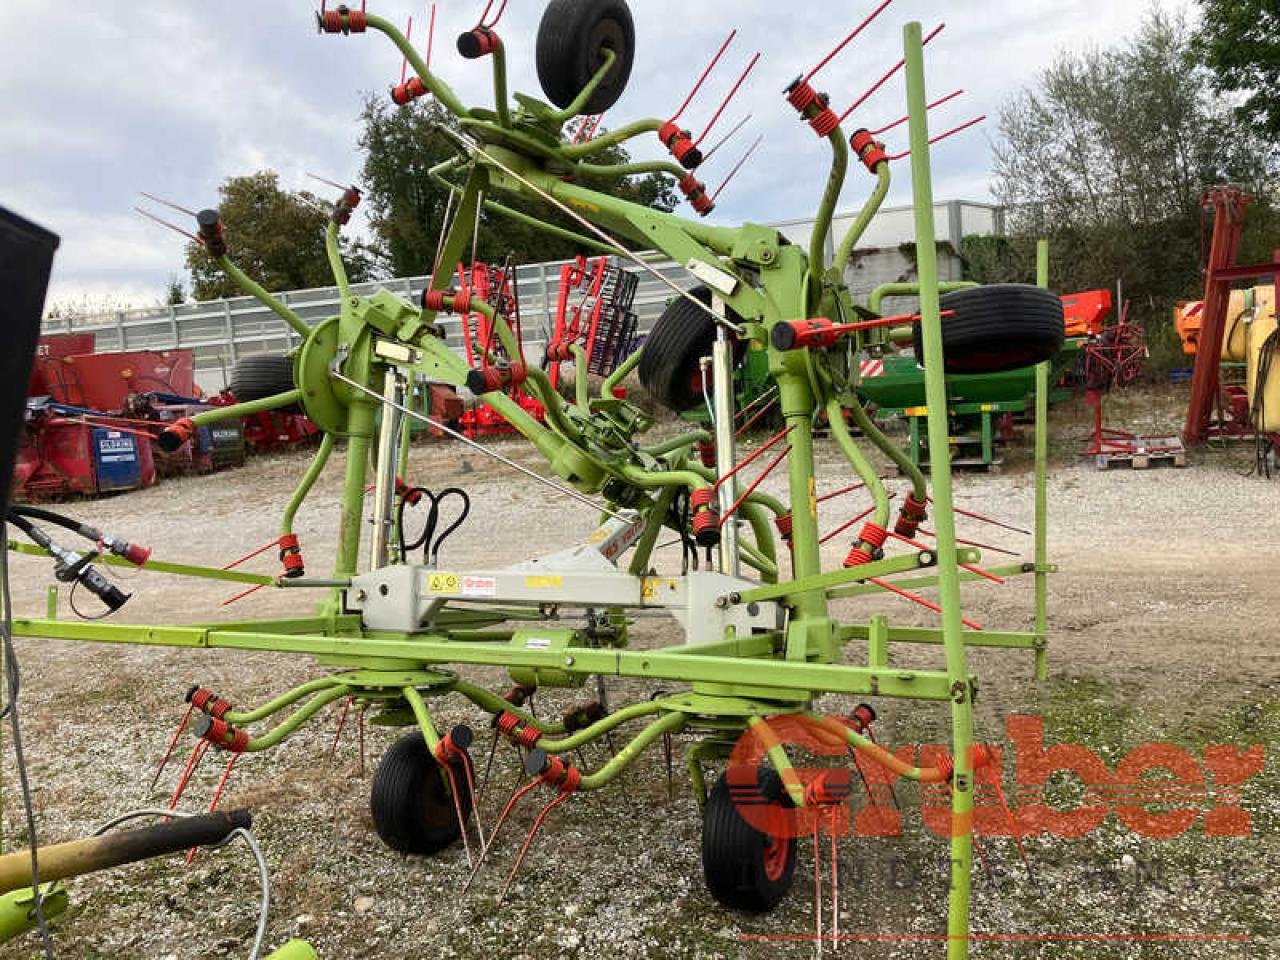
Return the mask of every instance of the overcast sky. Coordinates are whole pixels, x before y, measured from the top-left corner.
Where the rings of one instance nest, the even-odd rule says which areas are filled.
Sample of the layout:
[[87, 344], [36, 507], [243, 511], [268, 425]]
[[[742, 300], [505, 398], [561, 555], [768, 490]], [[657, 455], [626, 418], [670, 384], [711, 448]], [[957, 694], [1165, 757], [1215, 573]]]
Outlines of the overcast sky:
[[[49, 301], [104, 300], [142, 306], [157, 302], [170, 275], [184, 276], [181, 238], [131, 213], [142, 189], [194, 208], [213, 204], [224, 177], [275, 168], [287, 188], [329, 192], [303, 175], [308, 169], [343, 182], [358, 175], [357, 121], [362, 91], [384, 90], [400, 76], [400, 57], [382, 35], [318, 36], [309, 1], [212, 3], [195, 0], [42, 0], [7, 18], [0, 65], [5, 121], [0, 127], [0, 202], [62, 234]], [[823, 185], [829, 153], [779, 96], [784, 85], [811, 66], [875, 5], [871, 0], [832, 3], [827, 0], [632, 0], [639, 45], [631, 85], [605, 123], [671, 113], [731, 26], [741, 31], [728, 56], [684, 119], [699, 129], [753, 51], [765, 56], [718, 129], [725, 131], [749, 111], [752, 125], [704, 167], [702, 176], [714, 187], [758, 132], [766, 136], [760, 150], [722, 197], [715, 218], [724, 222], [797, 218], [811, 214]], [[898, 0], [816, 80], [841, 110], [901, 55], [901, 25], [911, 18], [948, 27], [928, 48], [930, 97], [963, 87], [967, 95], [935, 112], [936, 131], [987, 112], [988, 122], [938, 146], [934, 152], [935, 195], [986, 201], [996, 115], [1002, 100], [1032, 80], [1059, 52], [1109, 44], [1132, 32], [1150, 5], [1144, 0]], [[488, 103], [488, 64], [464, 61], [454, 51], [455, 36], [475, 22], [482, 0], [439, 0], [434, 66], [468, 103]], [[539, 94], [532, 53], [542, 0], [512, 0], [499, 30], [507, 44], [513, 89]], [[901, 78], [883, 87], [852, 119], [873, 129], [905, 113]], [[401, 23], [413, 14], [416, 40], [425, 41], [426, 2], [370, 0], [369, 9]], [[869, 183], [854, 171], [841, 208], [859, 204]], [[635, 144], [632, 155], [647, 158], [663, 154], [654, 136]], [[904, 202], [910, 186], [904, 163], [891, 202]], [[889, 136], [889, 146], [904, 149], [902, 128]], [[1185, 6], [1190, 0], [1165, 0], [1165, 7]]]

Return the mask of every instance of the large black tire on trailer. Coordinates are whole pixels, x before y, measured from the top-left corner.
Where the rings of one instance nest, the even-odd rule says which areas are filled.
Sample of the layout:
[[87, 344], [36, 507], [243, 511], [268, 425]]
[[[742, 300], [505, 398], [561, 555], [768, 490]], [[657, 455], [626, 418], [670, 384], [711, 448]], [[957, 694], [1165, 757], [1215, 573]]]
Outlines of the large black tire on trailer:
[[632, 68], [635, 49], [635, 32], [631, 13], [625, 0], [551, 0], [544, 12], [538, 31], [536, 47], [536, 67], [542, 89], [550, 101], [562, 110], [570, 105], [605, 62], [604, 50], [612, 50], [615, 55], [614, 65], [580, 111], [581, 115], [593, 115], [605, 112], [616, 103], [626, 87]]
[[374, 776], [371, 792], [371, 812], [376, 831], [387, 846], [401, 853], [428, 856], [442, 851], [460, 839], [461, 831], [450, 783], [457, 783], [464, 822], [470, 818], [473, 803], [463, 759], [458, 758], [451, 762], [452, 779], [446, 774], [428, 749], [422, 732], [414, 732], [401, 737], [384, 755]]
[[[716, 323], [707, 310], [701, 309], [684, 297], [676, 297], [666, 307], [652, 328], [645, 341], [638, 371], [640, 382], [655, 400], [675, 412], [684, 412], [702, 404], [700, 359], [711, 354], [716, 335]], [[711, 302], [711, 291], [706, 286], [699, 286], [688, 291], [694, 298], [709, 306]], [[730, 309], [727, 318], [734, 323], [741, 323], [741, 317]]]
[[293, 358], [282, 354], [261, 354], [244, 357], [238, 361], [232, 371], [227, 388], [237, 402], [244, 403], [277, 395], [295, 389]]
[[758, 830], [740, 814], [738, 803], [754, 802], [760, 804], [782, 802], [785, 794], [781, 780], [772, 768], [761, 768], [758, 773], [757, 789], [753, 791], [731, 791], [726, 775], [721, 776], [709, 794], [704, 811], [702, 854], [705, 881], [709, 891], [718, 902], [729, 908], [760, 914], [773, 909], [786, 895], [792, 883], [796, 862], [796, 841], [790, 836], [772, 836]]
[[[945, 371], [950, 374], [996, 373], [1033, 365], [1051, 359], [1061, 350], [1065, 336], [1063, 305], [1057, 294], [1039, 287], [1020, 284], [999, 284], [967, 288], [941, 296], [941, 310], [955, 312], [942, 320]], [[917, 359], [922, 365], [926, 362], [921, 337], [921, 326], [918, 320], [913, 326]]]

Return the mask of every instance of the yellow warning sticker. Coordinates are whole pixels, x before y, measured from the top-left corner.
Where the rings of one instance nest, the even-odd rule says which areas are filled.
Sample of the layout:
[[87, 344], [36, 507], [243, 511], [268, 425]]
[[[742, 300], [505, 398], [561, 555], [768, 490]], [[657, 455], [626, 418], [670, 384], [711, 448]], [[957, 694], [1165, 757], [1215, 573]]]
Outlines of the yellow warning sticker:
[[660, 580], [653, 578], [647, 578], [642, 581], [642, 590], [641, 595], [642, 601], [650, 601], [656, 599], [658, 595]]
[[462, 579], [458, 573], [434, 572], [428, 576], [428, 592], [432, 594], [456, 595], [461, 593]]
[[563, 577], [559, 575], [541, 575], [537, 576], [525, 576], [525, 586], [530, 589], [553, 589], [563, 587]]

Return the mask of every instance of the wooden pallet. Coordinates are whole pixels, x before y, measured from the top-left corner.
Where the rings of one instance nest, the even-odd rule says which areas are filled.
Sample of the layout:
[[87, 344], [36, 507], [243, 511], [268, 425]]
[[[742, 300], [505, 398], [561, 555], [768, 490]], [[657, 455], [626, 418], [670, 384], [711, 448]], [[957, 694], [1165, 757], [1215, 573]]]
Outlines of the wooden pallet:
[[1180, 438], [1173, 436], [1148, 436], [1134, 438], [1132, 451], [1103, 452], [1095, 455], [1095, 464], [1100, 471], [1113, 468], [1148, 469], [1154, 466], [1186, 467], [1186, 452]]

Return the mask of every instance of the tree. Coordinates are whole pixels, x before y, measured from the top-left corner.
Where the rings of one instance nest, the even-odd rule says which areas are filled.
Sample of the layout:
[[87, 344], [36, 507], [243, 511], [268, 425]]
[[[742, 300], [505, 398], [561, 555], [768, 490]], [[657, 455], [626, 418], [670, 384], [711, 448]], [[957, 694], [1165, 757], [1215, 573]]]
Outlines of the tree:
[[[388, 103], [385, 96], [368, 95], [362, 113], [363, 130], [358, 144], [365, 153], [362, 177], [375, 238], [373, 245], [382, 266], [397, 277], [431, 273], [450, 201], [448, 189], [430, 177], [429, 170], [459, 153], [442, 128], [457, 129], [455, 120], [440, 104], [425, 98], [400, 108]], [[572, 242], [487, 210], [482, 212], [476, 251], [478, 261], [502, 262], [509, 254], [517, 264], [565, 259], [587, 251]], [[578, 181], [587, 187], [604, 188], [613, 195], [662, 210], [673, 210], [676, 198], [667, 179], [655, 173], [617, 183], [582, 178]], [[581, 227], [542, 200], [503, 193], [491, 199], [536, 218], [582, 233]], [[612, 148], [591, 159], [602, 164], [626, 163], [628, 154], [620, 148]]]
[[[328, 204], [308, 191], [291, 192], [280, 189], [278, 174], [268, 170], [228, 179], [221, 185], [219, 206], [231, 259], [244, 273], [271, 292], [333, 285], [333, 280], [326, 253], [324, 235], [329, 218]], [[202, 246], [192, 243], [187, 246], [186, 262], [191, 274], [193, 297], [198, 300], [237, 296], [243, 293], [205, 252]], [[344, 241], [349, 279], [356, 282], [370, 278], [371, 264], [358, 245]]]
[[[1119, 278], [1139, 315], [1157, 321], [1167, 318], [1174, 300], [1194, 295], [1200, 287], [1201, 197], [1204, 188], [1224, 182], [1238, 183], [1260, 194], [1275, 165], [1268, 147], [1240, 124], [1230, 108], [1214, 95], [1210, 75], [1198, 60], [1186, 22], [1155, 7], [1133, 37], [1113, 48], [1062, 56], [1040, 76], [1037, 87], [1020, 92], [1002, 107], [995, 167], [997, 197], [1009, 207], [1012, 231], [1027, 239], [1050, 238], [1055, 286], [1064, 290], [1111, 287]], [[1025, 258], [1026, 241], [1012, 248]]]
[[1245, 95], [1244, 102], [1237, 108], [1237, 115], [1256, 129], [1259, 134], [1273, 138], [1280, 137], [1280, 7], [1275, 0], [1201, 0], [1203, 15], [1197, 46], [1213, 73], [1215, 86], [1221, 92]]
[[166, 306], [173, 306], [180, 305], [186, 302], [187, 296], [185, 287], [179, 277], [171, 274], [165, 288], [165, 292], [161, 303]]

